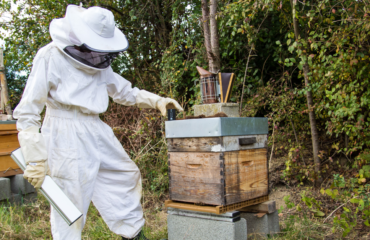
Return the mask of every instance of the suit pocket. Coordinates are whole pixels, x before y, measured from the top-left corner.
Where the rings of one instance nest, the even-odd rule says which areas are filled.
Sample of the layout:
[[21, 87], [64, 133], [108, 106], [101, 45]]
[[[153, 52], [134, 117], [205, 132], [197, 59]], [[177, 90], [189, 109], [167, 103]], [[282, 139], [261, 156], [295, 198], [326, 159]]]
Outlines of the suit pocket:
[[77, 149], [62, 149], [54, 148], [56, 149], [52, 149], [49, 158], [49, 165], [51, 176], [51, 177], [55, 177], [65, 179], [69, 179], [73, 180], [78, 178], [78, 158]]

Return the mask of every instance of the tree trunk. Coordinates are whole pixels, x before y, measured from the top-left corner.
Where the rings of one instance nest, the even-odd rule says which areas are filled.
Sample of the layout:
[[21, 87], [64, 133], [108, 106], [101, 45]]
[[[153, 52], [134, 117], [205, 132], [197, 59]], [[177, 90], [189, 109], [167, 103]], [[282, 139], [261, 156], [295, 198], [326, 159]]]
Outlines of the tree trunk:
[[220, 57], [219, 40], [217, 24], [216, 16], [218, 3], [217, 4], [217, 0], [211, 0], [210, 7], [210, 23], [211, 43], [212, 55], [213, 59], [212, 66], [210, 63], [210, 72], [216, 73], [219, 72], [220, 68]]
[[217, 12], [217, 0], [212, 0], [209, 9], [207, 0], [202, 0], [202, 16], [204, 35], [204, 42], [207, 54], [208, 61], [209, 65], [209, 71], [213, 73], [217, 73], [220, 69], [220, 60], [219, 39], [217, 25], [217, 21], [215, 17]]
[[[318, 156], [319, 148], [319, 141], [317, 128], [314, 110], [312, 106], [314, 105], [313, 102], [312, 92], [311, 91], [307, 91], [307, 95], [306, 96], [307, 100], [307, 104], [309, 112], [309, 116], [311, 131], [313, 150], [313, 154], [315, 166], [316, 179], [315, 184], [316, 187], [319, 187], [322, 181], [320, 170], [321, 164], [320, 160]], [[296, 13], [295, 7], [297, 0], [290, 0], [292, 9], [293, 24], [296, 41], [300, 38], [300, 33], [298, 23], [295, 17]], [[310, 84], [308, 75], [310, 71], [308, 63], [307, 62], [303, 64], [303, 69], [305, 84], [307, 88]]]
[[213, 66], [212, 48], [211, 45], [211, 36], [210, 32], [209, 21], [210, 17], [209, 16], [209, 12], [207, 0], [203, 0], [201, 1], [202, 7], [202, 18], [203, 24], [204, 38], [204, 42], [206, 50], [209, 66]]

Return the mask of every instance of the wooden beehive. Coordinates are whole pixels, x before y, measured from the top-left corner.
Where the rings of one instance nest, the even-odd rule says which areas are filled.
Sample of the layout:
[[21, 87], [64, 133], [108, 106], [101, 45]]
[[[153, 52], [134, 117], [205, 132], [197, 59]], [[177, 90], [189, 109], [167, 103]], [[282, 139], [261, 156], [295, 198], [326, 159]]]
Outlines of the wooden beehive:
[[245, 201], [259, 197], [268, 195], [268, 172], [267, 149], [267, 134], [259, 134], [255, 135], [233, 136], [172, 138], [167, 138], [168, 150], [168, 159], [170, 182], [170, 200], [177, 201], [211, 205], [228, 205]]
[[18, 135], [17, 137], [18, 132], [16, 128], [16, 121], [0, 121], [0, 177], [12, 176], [18, 174], [22, 174], [23, 172], [13, 160], [10, 156], [11, 152], [16, 149], [20, 147], [18, 140]]

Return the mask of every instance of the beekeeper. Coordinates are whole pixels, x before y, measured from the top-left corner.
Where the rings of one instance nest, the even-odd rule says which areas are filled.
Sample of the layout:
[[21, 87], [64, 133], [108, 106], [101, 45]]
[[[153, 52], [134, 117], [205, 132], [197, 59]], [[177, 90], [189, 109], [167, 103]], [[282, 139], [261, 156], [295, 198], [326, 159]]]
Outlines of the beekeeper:
[[[127, 239], [145, 239], [141, 230], [144, 224], [143, 211], [140, 203], [141, 195], [141, 177], [139, 169], [129, 157], [115, 136], [111, 128], [99, 119], [99, 114], [106, 111], [110, 97], [117, 103], [127, 106], [136, 106], [140, 108], [158, 108], [162, 114], [166, 116], [166, 108], [175, 108], [182, 112], [181, 106], [173, 99], [161, 97], [152, 93], [132, 87], [130, 82], [114, 72], [110, 66], [119, 53], [125, 51], [129, 45], [125, 36], [115, 25], [113, 13], [97, 6], [86, 9], [81, 6], [69, 5], [64, 18], [53, 20], [50, 25], [50, 33], [53, 41], [39, 50], [33, 62], [32, 70], [27, 82], [21, 101], [14, 111], [14, 118], [18, 119], [17, 124], [19, 142], [27, 164], [24, 176], [36, 188], [40, 187], [47, 172], [83, 214], [82, 218], [69, 227], [55, 209], [51, 208], [51, 226], [54, 239], [68, 240], [81, 239], [81, 233], [86, 220], [86, 216], [91, 199], [111, 231]], [[40, 132], [40, 115], [46, 103], [45, 118]]]

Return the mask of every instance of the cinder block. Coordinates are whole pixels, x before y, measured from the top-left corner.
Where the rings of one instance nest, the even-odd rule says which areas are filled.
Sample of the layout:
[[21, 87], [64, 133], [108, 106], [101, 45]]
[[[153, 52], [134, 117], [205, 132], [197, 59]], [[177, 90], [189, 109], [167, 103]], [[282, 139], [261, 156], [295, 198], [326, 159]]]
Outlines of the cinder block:
[[8, 178], [0, 178], [0, 200], [9, 199], [11, 196], [11, 188], [10, 179]]
[[37, 192], [33, 193], [23, 195], [21, 194], [16, 194], [12, 193], [10, 197], [8, 199], [1, 201], [2, 203], [9, 204], [19, 205], [26, 204], [33, 202], [35, 202], [37, 199]]
[[11, 185], [11, 189], [12, 193], [17, 194], [27, 194], [36, 192], [36, 190], [27, 180], [23, 178], [23, 174], [20, 174], [10, 177]]
[[209, 116], [215, 115], [215, 114], [219, 112], [223, 112], [230, 117], [240, 117], [239, 110], [239, 104], [237, 103], [215, 103], [213, 104], [209, 104], [195, 105], [193, 106], [194, 110], [194, 116], [202, 115]]
[[272, 235], [280, 232], [279, 218], [278, 211], [273, 212], [275, 213], [268, 214], [269, 230], [269, 234]]
[[210, 219], [202, 218], [168, 214], [167, 218], [168, 228], [168, 240], [216, 240], [247, 240], [247, 232], [246, 223], [245, 219], [240, 219], [239, 221], [233, 222], [222, 221]]
[[262, 237], [266, 237], [269, 233], [268, 214], [266, 214], [262, 217], [258, 217], [254, 215], [256, 215], [256, 213], [245, 213], [241, 212], [241, 218], [246, 220], [246, 225], [248, 234], [248, 238], [251, 235]]
[[278, 211], [276, 211], [270, 214], [265, 214], [264, 216], [260, 217], [256, 216], [256, 213], [248, 213], [242, 212], [241, 214], [241, 218], [246, 220], [247, 226], [248, 237], [253, 236], [259, 238], [263, 237], [267, 237], [267, 234], [273, 235], [274, 234], [280, 232], [279, 220]]
[[16, 205], [21, 205], [23, 202], [23, 195], [21, 194], [16, 194], [12, 193], [12, 195], [10, 199], [9, 198], [8, 203]]

